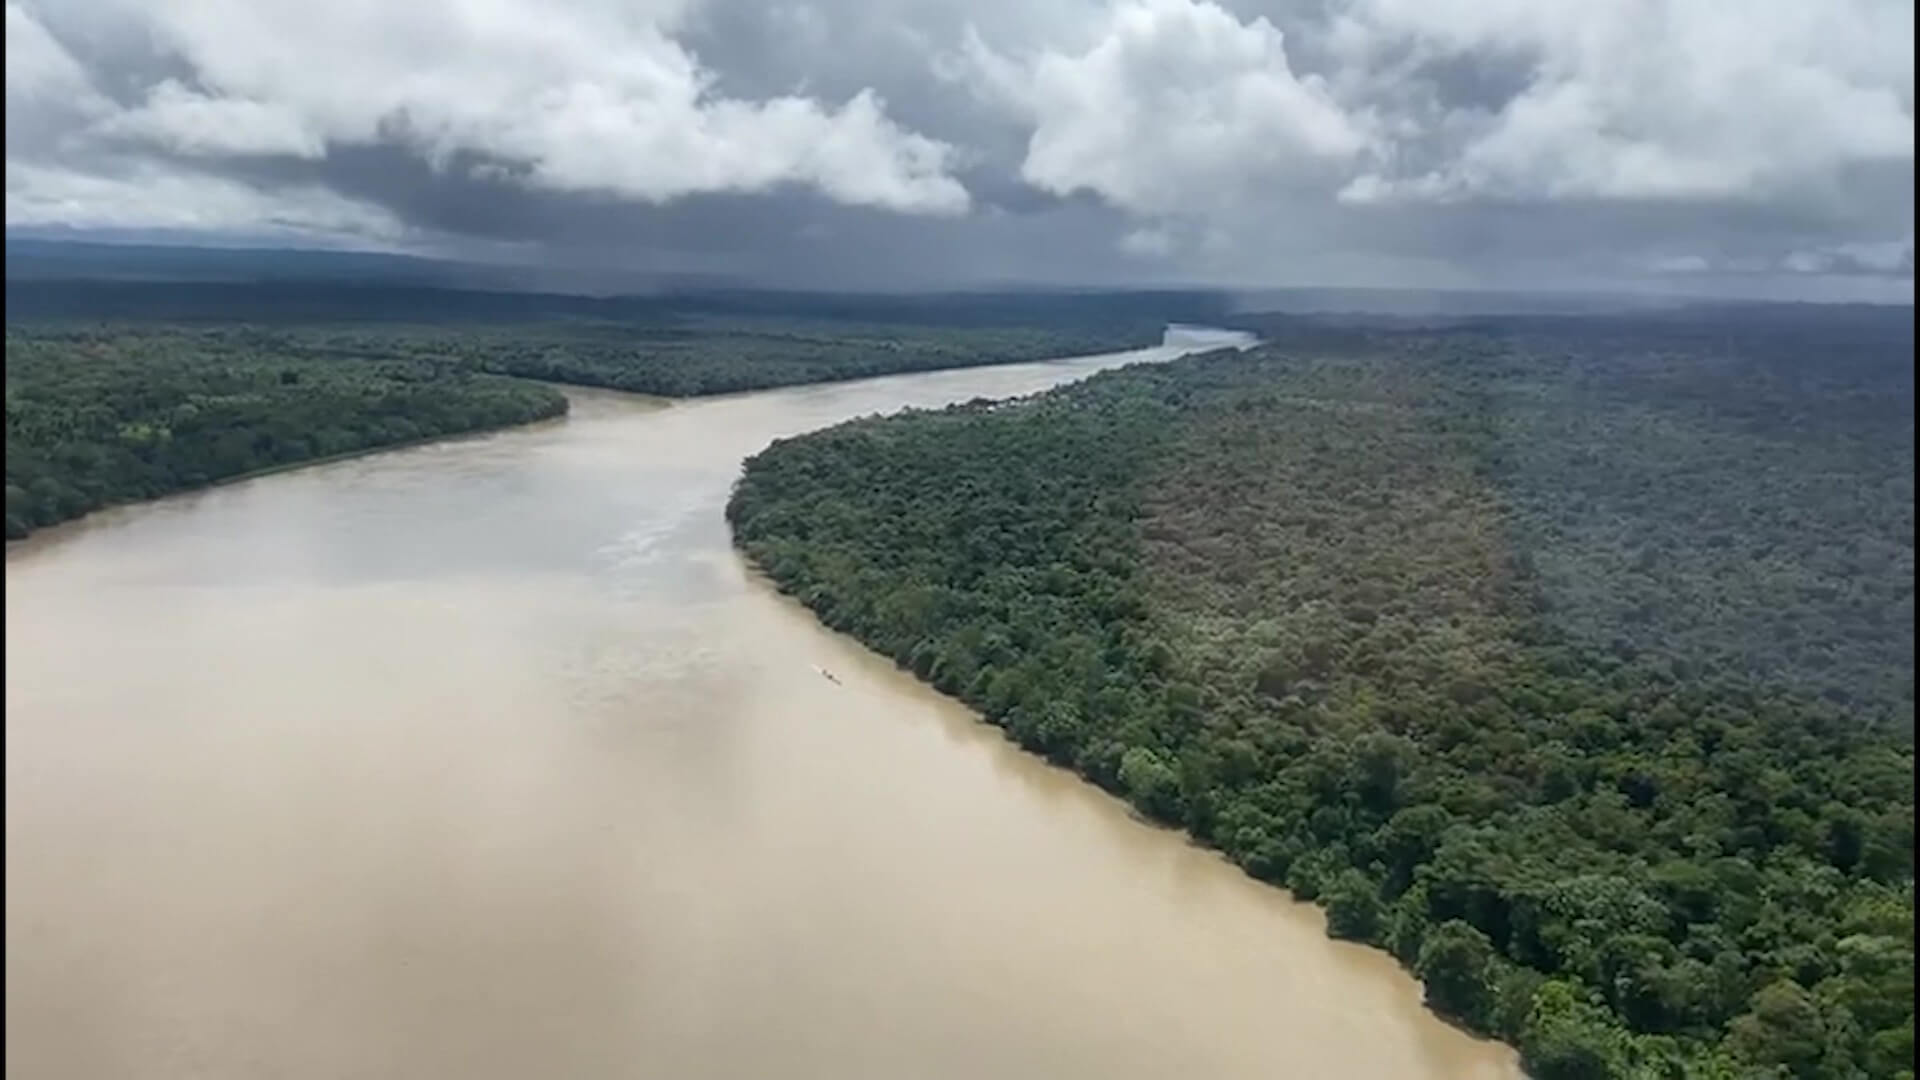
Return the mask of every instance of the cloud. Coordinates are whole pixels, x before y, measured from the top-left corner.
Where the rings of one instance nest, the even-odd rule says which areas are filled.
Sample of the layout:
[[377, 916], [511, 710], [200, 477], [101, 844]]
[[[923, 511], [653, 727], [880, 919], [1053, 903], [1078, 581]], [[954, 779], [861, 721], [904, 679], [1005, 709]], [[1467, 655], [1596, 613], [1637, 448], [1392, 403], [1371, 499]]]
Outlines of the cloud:
[[1783, 261], [1784, 268], [1795, 273], [1835, 273], [1894, 276], [1911, 278], [1914, 271], [1914, 239], [1910, 236], [1901, 240], [1869, 243], [1844, 243], [1817, 249], [1793, 251]]
[[1608, 273], [1673, 272], [1653, 267], [1680, 230], [1710, 263], [1771, 242], [1770, 265], [1823, 233], [1833, 242], [1879, 243], [1912, 230], [1913, 153], [1912, 5], [1891, 0], [1837, 0], [1824, 6], [1763, 0], [1737, 6], [1681, 0], [1594, 4], [1509, 0], [1356, 0], [1320, 7], [1245, 12], [1212, 0], [1113, 0], [1075, 29], [1038, 41], [994, 40], [972, 31], [947, 56], [941, 73], [1030, 132], [1015, 168], [1030, 184], [1055, 193], [1090, 192], [1140, 220], [1118, 243], [1126, 251], [1184, 252], [1191, 265], [1230, 274], [1370, 243], [1415, 259], [1450, 253], [1419, 249], [1419, 237], [1475, 235], [1465, 259], [1527, 243], [1524, 232], [1564, 235], [1572, 218], [1592, 223], [1576, 257]]
[[1142, 258], [1163, 258], [1173, 253], [1176, 246], [1174, 238], [1166, 228], [1149, 227], [1136, 229], [1125, 234], [1118, 243], [1123, 253]]
[[68, 53], [19, 3], [9, 2], [6, 6], [6, 90], [10, 112], [15, 105], [58, 95], [91, 95], [92, 91], [82, 68]]
[[[1022, 172], [1041, 187], [1097, 190], [1120, 204], [1158, 213], [1181, 211], [1201, 180], [1209, 194], [1312, 176], [1338, 176], [1340, 197], [1355, 204], [1394, 200], [1634, 200], [1761, 199], [1833, 181], [1854, 167], [1911, 166], [1913, 155], [1912, 5], [1894, 0], [1840, 0], [1822, 5], [1759, 0], [1738, 7], [1700, 2], [1564, 4], [1522, 0], [1355, 0], [1321, 30], [1325, 73], [1296, 73], [1282, 32], [1262, 16], [1240, 19], [1210, 0], [1119, 0], [1088, 48], [1071, 55], [1046, 48], [1015, 62], [972, 38], [964, 48], [983, 86], [1027, 113], [1034, 129]], [[1448, 94], [1446, 73], [1517, 65], [1531, 73], [1502, 101]]]
[[1834, 275], [1864, 277], [1911, 278], [1913, 273], [1913, 238], [1908, 237], [1897, 241], [1837, 244], [1791, 250], [1776, 258], [1736, 255], [1710, 258], [1697, 254], [1661, 255], [1648, 259], [1647, 270], [1660, 275], [1696, 275], [1711, 274], [1764, 275], [1781, 271], [1791, 275]]
[[391, 243], [403, 240], [411, 230], [388, 211], [310, 184], [269, 191], [225, 178], [143, 164], [118, 177], [8, 161], [6, 168], [6, 219], [9, 226], [58, 226], [222, 232], [248, 229], [290, 236], [311, 235], [353, 237]]
[[72, 132], [112, 111], [112, 105], [93, 85], [84, 67], [17, 2], [8, 2], [6, 8], [6, 146], [10, 161], [18, 150], [38, 144], [54, 144], [69, 138]]
[[[661, 202], [708, 191], [763, 192], [785, 185], [809, 186], [838, 201], [912, 213], [964, 212], [968, 193], [948, 172], [952, 147], [893, 124], [876, 94], [864, 90], [837, 104], [789, 94], [753, 102], [714, 94], [711, 74], [668, 33], [679, 13], [673, 4], [547, 3], [530, 0], [436, 0], [318, 4], [297, 0], [173, 0], [152, 4], [101, 3], [96, 13], [139, 27], [165, 54], [192, 70], [195, 87], [170, 79], [152, 86], [138, 105], [105, 117], [79, 132], [105, 141], [136, 140], [182, 155], [281, 155], [316, 159], [331, 146], [400, 144], [442, 166], [475, 157], [533, 187]], [[9, 4], [9, 41], [24, 32], [35, 85], [72, 78], [71, 61], [26, 7]]]
[[112, 115], [94, 126], [100, 135], [150, 141], [166, 149], [184, 155], [280, 155], [316, 159], [325, 153], [325, 142], [298, 114], [282, 105], [235, 98], [217, 98], [188, 90], [175, 80], [166, 80], [154, 88], [142, 106]]
[[679, 263], [813, 283], [1000, 279], [1486, 286], [1746, 283], [1769, 274], [1789, 290], [1831, 277], [1911, 296], [1913, 216], [1913, 7], [1909, 0], [819, 0], [58, 0], [8, 0], [8, 225], [223, 222], [403, 244], [515, 244], [555, 261]]
[[1734, 6], [1706, 2], [1546, 4], [1501, 0], [1361, 0], [1334, 27], [1342, 59], [1354, 75], [1342, 80], [1360, 101], [1383, 92], [1367, 75], [1391, 69], [1382, 58], [1398, 55], [1430, 60], [1507, 54], [1524, 57], [1535, 73], [1521, 91], [1497, 105], [1467, 102], [1446, 111], [1441, 122], [1462, 135], [1435, 167], [1412, 174], [1367, 172], [1345, 190], [1351, 200], [1473, 198], [1638, 200], [1763, 199], [1830, 182], [1852, 167], [1913, 163], [1913, 5], [1895, 0], [1836, 0], [1816, 5], [1778, 0], [1754, 0]]
[[968, 59], [985, 84], [1026, 117], [1033, 128], [1020, 174], [1029, 182], [1054, 194], [1092, 191], [1122, 208], [1150, 215], [1174, 215], [1188, 211], [1196, 194], [1239, 203], [1271, 193], [1271, 187], [1336, 173], [1370, 146], [1366, 127], [1331, 101], [1323, 80], [1291, 71], [1282, 32], [1264, 17], [1242, 22], [1217, 4], [1190, 0], [1125, 0], [1111, 8], [1089, 48], [1073, 52], [1044, 49], [1019, 62], [998, 54], [976, 36], [967, 40]]
[[1648, 269], [1657, 274], [1693, 274], [1706, 273], [1712, 269], [1712, 263], [1703, 256], [1696, 254], [1681, 254], [1679, 255], [1655, 255], [1648, 260]]

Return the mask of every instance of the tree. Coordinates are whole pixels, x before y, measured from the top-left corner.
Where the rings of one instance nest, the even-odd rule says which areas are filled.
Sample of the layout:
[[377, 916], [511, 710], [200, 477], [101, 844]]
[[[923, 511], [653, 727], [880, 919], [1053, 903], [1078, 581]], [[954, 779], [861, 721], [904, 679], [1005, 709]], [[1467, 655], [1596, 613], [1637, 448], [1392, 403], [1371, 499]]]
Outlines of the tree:
[[1425, 985], [1427, 1002], [1434, 1009], [1479, 1031], [1489, 1030], [1494, 993], [1489, 977], [1494, 951], [1488, 937], [1462, 920], [1447, 920], [1432, 928], [1425, 937], [1414, 969]]
[[1175, 770], [1153, 751], [1142, 747], [1136, 747], [1126, 751], [1121, 757], [1119, 779], [1133, 804], [1143, 812], [1159, 820], [1172, 821], [1177, 819], [1179, 810], [1179, 777]]
[[[1254, 875], [1327, 905], [1330, 933], [1380, 942], [1423, 977], [1436, 1008], [1520, 1042], [1546, 980], [1573, 986], [1579, 1007], [1541, 1013], [1533, 1054], [1556, 1072], [1720, 1080], [1765, 1069], [1721, 1044], [1759, 986], [1783, 976], [1812, 989], [1828, 1068], [1870, 1068], [1910, 1044], [1912, 808], [1911, 679], [1911, 331], [1757, 343], [1760, 354], [1699, 364], [1682, 331], [1607, 321], [1604, 343], [1582, 331], [1387, 335], [1130, 367], [1025, 400], [868, 419], [776, 444], [750, 461], [727, 511], [743, 550], [818, 613], [987, 711], [1019, 739], [1212, 846]], [[943, 657], [977, 657], [972, 679], [949, 678]], [[944, 600], [919, 609], [903, 600], [934, 581]]]
[[1550, 979], [1535, 992], [1532, 1007], [1521, 1032], [1522, 1063], [1534, 1080], [1607, 1080], [1627, 1076], [1630, 1045], [1627, 1034], [1611, 1021], [1604, 1010], [1587, 1001], [1574, 983]]
[[1749, 1012], [1733, 1021], [1729, 1029], [1728, 1044], [1741, 1059], [1759, 1065], [1780, 1065], [1795, 1077], [1814, 1078], [1822, 1075], [1822, 1067], [1835, 1048], [1830, 1027], [1833, 1018], [1825, 1015], [1816, 999], [1796, 983], [1780, 979], [1754, 994]]
[[1329, 932], [1333, 937], [1370, 942], [1375, 940], [1380, 931], [1381, 911], [1376, 885], [1359, 869], [1349, 868], [1338, 873], [1323, 892], [1322, 901], [1326, 906]]

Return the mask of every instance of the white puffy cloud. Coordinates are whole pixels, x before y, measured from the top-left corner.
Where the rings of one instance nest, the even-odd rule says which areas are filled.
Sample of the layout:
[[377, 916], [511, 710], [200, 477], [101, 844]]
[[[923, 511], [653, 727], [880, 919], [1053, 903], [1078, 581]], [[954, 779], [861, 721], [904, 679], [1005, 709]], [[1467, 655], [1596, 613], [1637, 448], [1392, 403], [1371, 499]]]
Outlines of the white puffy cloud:
[[[1370, 210], [1416, 206], [1557, 207], [1602, 218], [1613, 208], [1698, 206], [1840, 219], [1839, 226], [1893, 236], [1912, 231], [1913, 7], [1909, 0], [1641, 0], [1347, 0], [1328, 14], [1232, 11], [1215, 0], [1113, 0], [1083, 30], [1043, 43], [966, 40], [945, 72], [1021, 119], [1032, 132], [1018, 169], [1027, 182], [1056, 193], [1091, 192], [1153, 224], [1155, 238], [1169, 219], [1200, 223], [1180, 234], [1230, 233], [1255, 246], [1286, 248], [1338, 219], [1363, 230]], [[1870, 195], [1860, 185], [1877, 172], [1881, 179]]]
[[776, 0], [8, 0], [8, 223], [244, 218], [395, 237], [410, 228], [568, 245], [656, 244], [690, 253], [727, 222], [729, 258], [796, 259], [774, 249], [824, 212], [840, 235], [921, 269], [963, 262], [1010, 280], [1032, 267], [1220, 281], [1518, 285], [1630, 277], [1699, 283], [1725, 275], [1871, 278], [1912, 288], [1914, 7], [1908, 0]]
[[[911, 213], [964, 212], [969, 195], [949, 171], [950, 146], [899, 127], [871, 91], [834, 104], [792, 94], [749, 102], [714, 93], [712, 75], [671, 34], [679, 5], [527, 0], [351, 0], [320, 4], [299, 0], [162, 0], [152, 3], [91, 0], [36, 14], [17, 2], [8, 4], [9, 116], [31, 91], [85, 77], [54, 39], [62, 21], [137, 30], [166, 59], [192, 69], [193, 86], [172, 78], [153, 84], [138, 104], [95, 116], [67, 140], [92, 137], [108, 149], [135, 143], [183, 156], [324, 156], [329, 146], [405, 145], [442, 167], [475, 160], [535, 187], [657, 202], [710, 192], [763, 192], [788, 184], [811, 188], [836, 201]], [[12, 73], [18, 51], [28, 72], [18, 84]]]
[[[1210, 0], [1117, 0], [1093, 45], [1073, 56], [1042, 49], [1021, 65], [990, 53], [977, 65], [1003, 95], [1010, 84], [1035, 125], [1024, 172], [1042, 185], [1096, 189], [1125, 204], [1163, 211], [1204, 178], [1217, 191], [1299, 175], [1302, 162], [1344, 165], [1343, 197], [1359, 203], [1394, 198], [1659, 199], [1764, 197], [1796, 183], [1820, 182], [1857, 165], [1911, 165], [1913, 154], [1913, 5], [1901, 0], [1782, 0], [1550, 3], [1539, 0], [1353, 0], [1321, 29], [1325, 73], [1296, 74], [1283, 35], [1265, 17], [1238, 18]], [[1459, 61], [1524, 65], [1526, 85], [1506, 101], [1441, 101], [1425, 67]], [[1408, 170], [1409, 162], [1438, 157], [1432, 168]]]
[[5, 31], [6, 43], [6, 90], [9, 107], [31, 99], [64, 94], [90, 94], [91, 90], [83, 69], [55, 39], [18, 2], [6, 3]]
[[6, 145], [10, 160], [18, 148], [37, 141], [57, 141], [112, 110], [112, 105], [93, 85], [86, 71], [58, 41], [18, 3], [11, 0], [6, 4]]
[[158, 83], [141, 106], [106, 117], [94, 126], [99, 134], [149, 141], [181, 155], [283, 155], [316, 159], [325, 153], [324, 140], [294, 111], [282, 105], [230, 97], [215, 97], [190, 91], [173, 79]]
[[1788, 254], [1783, 261], [1784, 268], [1797, 273], [1830, 273], [1837, 272], [1876, 275], [1912, 276], [1914, 266], [1914, 251], [1913, 238], [1909, 236], [1898, 241], [1842, 243], [1809, 250], [1797, 250]]
[[1712, 263], [1705, 257], [1695, 253], [1684, 254], [1663, 254], [1650, 257], [1646, 267], [1652, 272], [1658, 274], [1693, 274], [1706, 273], [1712, 269]]
[[6, 168], [6, 219], [9, 226], [57, 226], [217, 233], [251, 231], [297, 236], [351, 238], [364, 241], [400, 243], [413, 231], [388, 211], [311, 184], [268, 190], [217, 176], [143, 163], [121, 176], [8, 161]]
[[975, 37], [968, 41], [970, 66], [996, 94], [1031, 121], [1032, 132], [1020, 173], [1029, 183], [1060, 195], [1089, 190], [1124, 208], [1150, 215], [1184, 214], [1197, 196], [1236, 204], [1273, 195], [1270, 187], [1339, 174], [1370, 145], [1366, 124], [1334, 104], [1319, 76], [1298, 76], [1289, 65], [1283, 33], [1263, 17], [1244, 22], [1209, 0], [1124, 0], [1110, 8], [1091, 45], [1075, 52], [1045, 48], [1019, 60], [1001, 55]]
[[1653, 274], [1688, 276], [1711, 274], [1765, 275], [1783, 272], [1788, 275], [1837, 275], [1858, 278], [1911, 278], [1913, 271], [1913, 240], [1911, 236], [1898, 240], [1863, 242], [1848, 242], [1792, 249], [1773, 257], [1738, 255], [1711, 258], [1695, 253], [1658, 255], [1647, 260], [1646, 269]]
[[1546, 3], [1511, 0], [1359, 0], [1338, 19], [1330, 35], [1347, 76], [1340, 81], [1361, 101], [1382, 92], [1370, 74], [1395, 70], [1388, 58], [1516, 57], [1531, 68], [1527, 85], [1505, 103], [1466, 103], [1447, 117], [1461, 137], [1434, 168], [1408, 176], [1380, 170], [1361, 175], [1344, 193], [1349, 199], [1490, 197], [1522, 199], [1765, 199], [1806, 184], [1821, 185], [1854, 166], [1913, 162], [1913, 6], [1909, 0], [1780, 0]]
[[11, 2], [6, 7], [6, 97], [10, 106], [19, 100], [53, 90], [70, 90], [87, 84], [82, 69], [25, 9]]
[[1145, 227], [1132, 230], [1121, 236], [1118, 247], [1126, 254], [1141, 258], [1164, 258], [1176, 250], [1176, 240], [1165, 227]]

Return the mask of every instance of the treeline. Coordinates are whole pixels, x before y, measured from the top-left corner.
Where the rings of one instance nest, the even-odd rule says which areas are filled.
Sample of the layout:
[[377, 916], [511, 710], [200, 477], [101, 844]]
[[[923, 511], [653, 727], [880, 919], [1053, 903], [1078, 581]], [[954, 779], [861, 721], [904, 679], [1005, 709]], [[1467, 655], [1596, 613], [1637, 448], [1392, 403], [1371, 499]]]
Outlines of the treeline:
[[107, 505], [160, 496], [252, 472], [352, 452], [557, 416], [566, 412], [566, 398], [548, 387], [487, 375], [432, 361], [307, 356], [258, 346], [242, 336], [189, 335], [158, 330], [32, 330], [8, 328], [6, 343], [6, 536], [11, 539]]
[[1133, 322], [1107, 329], [961, 328], [819, 324], [756, 326], [727, 323], [652, 334], [574, 335], [543, 340], [523, 332], [472, 345], [469, 354], [480, 369], [525, 377], [667, 396], [694, 396], [921, 371], [1031, 361], [1136, 348], [1160, 343], [1162, 324]]
[[554, 390], [518, 380], [528, 379], [672, 396], [691, 396], [895, 373], [1037, 360], [1159, 343], [1162, 326], [1135, 318], [1100, 330], [1060, 326], [935, 326], [754, 319], [718, 320], [674, 314], [654, 323], [538, 320], [456, 324], [243, 325], [177, 326], [107, 322], [10, 324], [7, 333], [7, 536], [13, 538], [106, 505], [171, 493], [252, 471], [441, 435], [491, 428], [561, 414], [566, 400]]
[[1050, 359], [1160, 344], [1165, 325], [1136, 319], [1097, 329], [1034, 326], [964, 327], [840, 322], [684, 319], [649, 325], [595, 322], [522, 324], [509, 327], [461, 326], [250, 328], [245, 334], [278, 350], [317, 355], [380, 356], [406, 360], [432, 358], [482, 371], [548, 381], [667, 396], [695, 396], [922, 371]]
[[1340, 352], [1223, 354], [1121, 370], [1030, 400], [864, 420], [776, 444], [750, 461], [726, 511], [741, 547], [778, 583], [824, 619], [979, 709], [1013, 738], [1213, 846], [1253, 874], [1326, 906], [1331, 933], [1387, 948], [1423, 980], [1431, 1006], [1468, 1027], [1512, 1041], [1537, 1080], [1610, 1077], [1888, 1077], [1913, 1075], [1912, 491], [1891, 476], [1911, 458], [1911, 395], [1904, 424], [1854, 425], [1845, 399], [1911, 386], [1910, 352], [1837, 370], [1788, 392], [1711, 353], [1650, 359], [1600, 345], [1464, 332], [1388, 335]]

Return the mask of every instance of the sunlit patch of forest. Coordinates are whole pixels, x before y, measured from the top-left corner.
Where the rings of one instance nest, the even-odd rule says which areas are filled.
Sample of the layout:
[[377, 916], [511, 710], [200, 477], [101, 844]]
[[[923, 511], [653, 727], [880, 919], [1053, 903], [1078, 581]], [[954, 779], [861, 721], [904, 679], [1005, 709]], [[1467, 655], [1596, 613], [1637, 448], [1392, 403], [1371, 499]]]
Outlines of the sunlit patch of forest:
[[1771, 335], [1741, 350], [1696, 327], [1555, 326], [1333, 335], [1320, 348], [1275, 347], [1131, 367], [1007, 406], [983, 402], [854, 423], [777, 443], [750, 461], [727, 509], [739, 544], [775, 581], [822, 616], [983, 713], [1022, 745], [1082, 774], [1267, 879], [1326, 906], [1331, 933], [1387, 948], [1422, 979], [1431, 1006], [1467, 1027], [1512, 1041], [1538, 1080], [1615, 1076], [1864, 1077], [1911, 1075], [1913, 1057], [1912, 358], [1910, 317], [1904, 338]]

